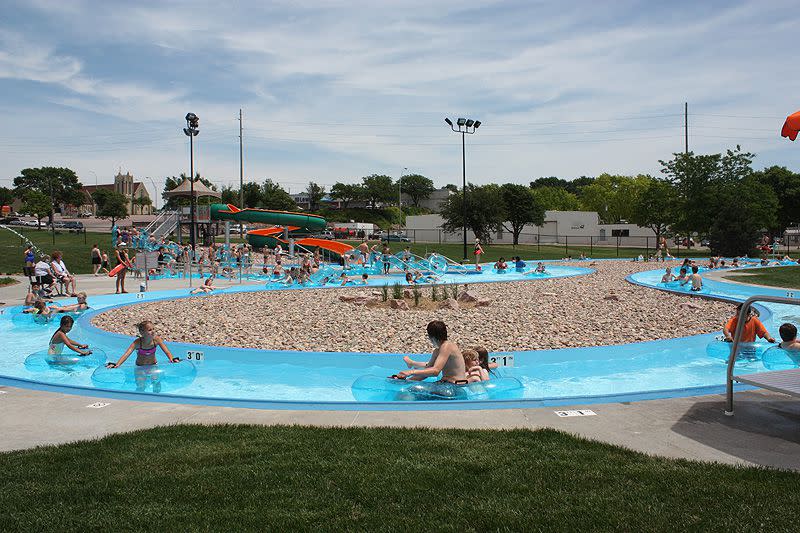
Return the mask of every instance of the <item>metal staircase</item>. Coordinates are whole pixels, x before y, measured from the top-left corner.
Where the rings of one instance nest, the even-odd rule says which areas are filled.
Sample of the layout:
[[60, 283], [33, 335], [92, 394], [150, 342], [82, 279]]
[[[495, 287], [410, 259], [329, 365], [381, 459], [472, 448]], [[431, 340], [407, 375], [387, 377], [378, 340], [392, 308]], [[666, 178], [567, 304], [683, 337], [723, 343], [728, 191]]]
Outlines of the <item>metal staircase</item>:
[[159, 240], [173, 232], [177, 227], [180, 220], [180, 212], [177, 210], [173, 211], [162, 211], [145, 229], [148, 235], [152, 236]]

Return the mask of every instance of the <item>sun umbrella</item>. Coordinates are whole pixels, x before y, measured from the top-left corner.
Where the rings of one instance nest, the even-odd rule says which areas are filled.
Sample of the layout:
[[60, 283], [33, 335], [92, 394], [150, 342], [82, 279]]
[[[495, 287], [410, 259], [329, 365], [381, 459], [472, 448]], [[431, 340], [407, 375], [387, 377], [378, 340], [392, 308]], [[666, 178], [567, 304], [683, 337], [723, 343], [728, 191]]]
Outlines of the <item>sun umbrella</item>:
[[788, 116], [783, 126], [781, 133], [782, 137], [787, 137], [792, 141], [796, 140], [797, 136], [800, 131], [800, 111]]

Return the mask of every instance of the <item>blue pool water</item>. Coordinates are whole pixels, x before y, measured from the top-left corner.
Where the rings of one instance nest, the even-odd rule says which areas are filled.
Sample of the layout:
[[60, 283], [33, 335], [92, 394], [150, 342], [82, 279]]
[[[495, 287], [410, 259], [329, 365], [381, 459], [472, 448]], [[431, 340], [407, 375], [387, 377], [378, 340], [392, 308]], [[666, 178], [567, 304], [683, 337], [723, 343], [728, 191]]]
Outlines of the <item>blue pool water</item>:
[[[0, 383], [71, 392], [89, 389], [94, 395], [164, 401], [274, 408], [408, 409], [477, 408], [546, 405], [631, 400], [680, 395], [720, 392], [725, 380], [725, 362], [706, 355], [706, 345], [715, 338], [713, 334], [617, 346], [514, 352], [514, 367], [499, 370], [500, 375], [516, 378], [523, 386], [520, 395], [506, 399], [420, 402], [400, 401], [357, 402], [351, 388], [355, 381], [365, 375], [388, 376], [405, 367], [401, 354], [319, 353], [242, 349], [169, 343], [172, 353], [185, 359], [187, 352], [202, 352], [202, 358], [195, 362], [196, 376], [192, 382], [157, 394], [148, 389], [137, 393], [128, 386], [98, 388], [91, 378], [92, 369], [46, 368], [29, 369], [23, 364], [28, 354], [41, 350], [56, 327], [55, 323], [46, 326], [12, 320], [15, 309], [10, 307], [0, 318], [0, 333], [5, 349], [0, 355]], [[117, 306], [149, 300], [185, 297], [188, 291], [184, 290], [90, 297], [93, 310], [79, 318], [70, 337], [103, 350], [112, 361], [128, 346], [132, 338], [97, 330], [89, 322], [94, 313]], [[741, 301], [754, 293], [786, 294], [781, 291], [758, 288], [706, 280], [705, 293]], [[800, 308], [770, 305], [761, 317], [775, 336], [779, 323], [788, 320], [800, 323]], [[636, 273], [628, 278], [633, 282], [658, 289], [662, 271]], [[580, 275], [591, 271], [549, 264], [552, 276]], [[516, 273], [498, 274], [489, 271], [473, 277], [490, 282], [514, 280]], [[738, 362], [740, 373], [764, 371], [761, 361]], [[230, 291], [265, 291], [264, 285], [233, 287]], [[464, 275], [455, 275], [454, 283], [464, 283]], [[529, 290], [536, 290], [536, 282], [532, 281]], [[375, 286], [386, 282], [375, 279]]]

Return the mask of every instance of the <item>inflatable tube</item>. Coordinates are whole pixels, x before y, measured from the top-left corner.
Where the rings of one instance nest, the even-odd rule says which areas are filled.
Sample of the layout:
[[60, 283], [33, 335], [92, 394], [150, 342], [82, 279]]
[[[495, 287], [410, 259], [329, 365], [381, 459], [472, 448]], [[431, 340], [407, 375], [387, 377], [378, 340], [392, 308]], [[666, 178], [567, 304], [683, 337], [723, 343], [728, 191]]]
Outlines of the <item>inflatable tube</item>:
[[448, 263], [446, 259], [440, 255], [436, 254], [431, 254], [427, 260], [431, 268], [434, 272], [441, 275], [446, 273], [448, 269]]
[[[736, 360], [751, 361], [760, 359], [765, 350], [773, 346], [772, 344], [762, 341], [751, 343], [740, 343]], [[707, 344], [706, 352], [709, 357], [725, 361], [729, 360], [732, 343], [724, 341], [721, 336]]]
[[18, 312], [12, 316], [12, 322], [17, 326], [45, 326], [52, 323], [59, 324], [61, 314], [52, 313], [48, 315], [43, 315], [31, 313]]
[[394, 379], [375, 375], [366, 375], [358, 378], [351, 387], [352, 394], [357, 401], [381, 402], [394, 401], [437, 401], [460, 400], [490, 400], [522, 398], [524, 387], [520, 381], [512, 377], [493, 377], [490, 381], [461, 385], [437, 381], [411, 381]]
[[137, 366], [131, 363], [125, 364], [119, 368], [108, 368], [104, 366], [98, 367], [93, 373], [91, 377], [93, 383], [96, 387], [117, 390], [160, 393], [173, 391], [191, 384], [194, 380], [197, 374], [195, 366], [190, 361], [181, 361], [177, 363], [171, 363], [167, 362], [161, 364]]
[[333, 279], [336, 274], [331, 266], [327, 265], [322, 265], [317, 271], [309, 276], [310, 281], [316, 284], [318, 284], [326, 277]]
[[49, 354], [47, 350], [43, 350], [32, 353], [26, 358], [24, 363], [26, 368], [31, 371], [58, 370], [71, 371], [87, 369], [93, 369], [102, 366], [106, 363], [106, 354], [102, 350], [96, 349], [91, 349], [92, 353], [88, 355], [83, 356], [71, 350], [65, 346], [61, 354]]
[[793, 351], [785, 350], [777, 346], [772, 346], [763, 352], [762, 357], [762, 362], [765, 368], [772, 371], [785, 370], [792, 369], [800, 367], [800, 351]]
[[116, 266], [108, 273], [109, 278], [110, 277], [115, 277], [125, 266], [124, 264], [120, 264]]

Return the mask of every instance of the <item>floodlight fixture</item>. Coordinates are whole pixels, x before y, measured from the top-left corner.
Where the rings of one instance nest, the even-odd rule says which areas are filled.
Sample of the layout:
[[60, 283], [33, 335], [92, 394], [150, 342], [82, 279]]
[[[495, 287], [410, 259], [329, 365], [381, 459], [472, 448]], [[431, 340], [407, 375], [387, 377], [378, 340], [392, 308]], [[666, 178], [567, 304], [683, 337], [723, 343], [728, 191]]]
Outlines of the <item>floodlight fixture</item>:
[[451, 129], [453, 127], [453, 123], [452, 122], [449, 118], [445, 118], [445, 121], [450, 127], [451, 125]]
[[473, 126], [474, 122], [474, 120], [472, 119], [467, 119], [466, 123], [466, 127], [468, 128]]
[[476, 129], [481, 125], [481, 121], [477, 120], [474, 123], [474, 129]]
[[457, 123], [458, 126], [464, 126], [466, 123], [466, 119], [464, 118], [458, 118]]

